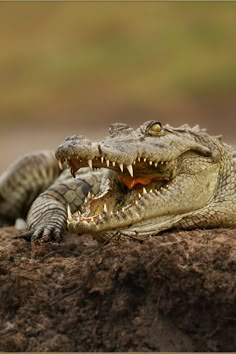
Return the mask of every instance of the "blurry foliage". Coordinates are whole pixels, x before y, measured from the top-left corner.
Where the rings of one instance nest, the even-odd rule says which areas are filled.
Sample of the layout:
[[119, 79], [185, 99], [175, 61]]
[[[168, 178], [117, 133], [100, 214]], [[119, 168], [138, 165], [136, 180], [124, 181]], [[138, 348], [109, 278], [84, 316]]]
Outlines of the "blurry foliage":
[[100, 105], [123, 105], [136, 104], [146, 106], [161, 106], [170, 105], [174, 102], [188, 102], [200, 97], [219, 97], [231, 95], [236, 88], [236, 3], [224, 2], [188, 2], [174, 3], [152, 2], [146, 3], [68, 2], [51, 3], [44, 2], [14, 3], [0, 2], [0, 120], [22, 118], [29, 119], [35, 117], [35, 112], [43, 118], [51, 115], [59, 119], [69, 113], [96, 109]]

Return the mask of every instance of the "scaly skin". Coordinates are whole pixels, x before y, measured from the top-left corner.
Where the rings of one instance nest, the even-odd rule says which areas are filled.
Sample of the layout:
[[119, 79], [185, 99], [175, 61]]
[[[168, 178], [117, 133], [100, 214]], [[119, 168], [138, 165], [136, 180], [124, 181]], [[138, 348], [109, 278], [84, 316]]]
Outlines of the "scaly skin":
[[[65, 171], [60, 171], [57, 161], [51, 152], [44, 152], [24, 157], [12, 165], [0, 178], [0, 221], [11, 223], [18, 217], [27, 216], [27, 232], [22, 236], [28, 236], [33, 240], [40, 238], [44, 241], [54, 239], [59, 240], [67, 225], [68, 229], [79, 234], [90, 231], [98, 240], [103, 240], [113, 233], [142, 237], [157, 234], [163, 230], [174, 228], [184, 229], [217, 227], [221, 226], [232, 227], [236, 225], [236, 197], [234, 152], [231, 147], [221, 142], [221, 138], [208, 135], [205, 130], [185, 125], [175, 129], [167, 125], [163, 127], [158, 122], [150, 121], [144, 123], [141, 127], [135, 130], [124, 124], [113, 124], [110, 129], [110, 136], [99, 143], [92, 142], [80, 136], [69, 137], [57, 148], [56, 157]], [[73, 178], [65, 168], [65, 161], [70, 168]]]
[[33, 241], [40, 238], [44, 241], [55, 240], [60, 240], [63, 233], [66, 227], [67, 212], [68, 205], [72, 211], [76, 211], [83, 202], [89, 191], [95, 193], [99, 190], [100, 182], [105, 173], [99, 171], [87, 174], [86, 169], [81, 169], [80, 178], [76, 179], [72, 178], [68, 170], [60, 168], [53, 152], [49, 151], [40, 151], [23, 156], [10, 165], [8, 169], [0, 176], [0, 226], [13, 225], [17, 218], [27, 218], [27, 231], [20, 236], [29, 238]]
[[5, 172], [0, 177], [0, 220], [2, 225], [13, 224], [16, 218], [25, 218], [32, 203], [39, 194], [50, 186], [60, 174], [60, 170], [57, 161], [53, 152], [49, 151], [41, 151], [25, 155], [11, 164]]
[[122, 124], [114, 124], [110, 130], [111, 135], [99, 143], [93, 143], [80, 136], [73, 136], [67, 139], [56, 151], [56, 157], [62, 161], [66, 160], [73, 174], [81, 167], [89, 165], [95, 167], [103, 167], [108, 166], [113, 171], [113, 181], [103, 188], [103, 192], [100, 197], [92, 198], [85, 206], [85, 210], [82, 214], [76, 213], [71, 216], [68, 226], [71, 231], [79, 233], [88, 232], [109, 234], [117, 230], [126, 235], [144, 236], [156, 234], [163, 230], [175, 227], [184, 229], [201, 228], [236, 225], [236, 197], [235, 174], [235, 162], [232, 148], [221, 142], [221, 137], [213, 137], [197, 126], [191, 129], [187, 124], [175, 129], [167, 125], [163, 127], [158, 122], [148, 121], [136, 130]]

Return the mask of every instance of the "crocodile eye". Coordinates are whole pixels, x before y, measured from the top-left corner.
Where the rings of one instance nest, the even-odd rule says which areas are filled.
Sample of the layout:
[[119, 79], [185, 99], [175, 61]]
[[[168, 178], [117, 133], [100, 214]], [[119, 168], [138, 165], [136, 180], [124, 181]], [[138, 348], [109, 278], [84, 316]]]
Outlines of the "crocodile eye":
[[155, 122], [153, 123], [152, 124], [152, 125], [148, 127], [148, 133], [151, 135], [156, 135], [161, 132], [162, 128], [162, 126], [160, 122]]

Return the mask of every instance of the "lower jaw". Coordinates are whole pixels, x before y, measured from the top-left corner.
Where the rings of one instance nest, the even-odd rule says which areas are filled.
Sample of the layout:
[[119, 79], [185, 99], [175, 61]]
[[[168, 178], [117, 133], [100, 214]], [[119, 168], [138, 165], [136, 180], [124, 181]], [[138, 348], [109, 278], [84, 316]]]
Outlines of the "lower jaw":
[[[116, 211], [121, 212], [123, 208], [128, 210], [127, 206], [139, 203], [144, 194], [156, 191], [168, 184], [170, 181], [170, 175], [166, 176], [158, 174], [154, 175], [149, 174], [133, 177], [127, 175], [123, 175], [115, 173], [114, 176], [112, 192], [109, 196], [107, 192], [100, 198], [90, 200], [88, 205], [95, 202], [95, 206], [91, 210], [89, 205], [90, 212], [87, 214], [83, 212], [84, 219], [94, 217], [95, 224], [94, 222], [83, 223], [83, 220], [79, 220], [74, 219], [74, 221], [68, 223], [68, 227], [69, 231], [80, 234], [88, 232], [91, 233], [108, 232], [128, 228], [133, 224], [139, 223], [142, 219], [141, 214], [139, 220], [132, 220], [129, 222], [114, 219], [114, 223], [109, 222], [109, 216], [106, 223], [99, 223], [99, 219], [95, 219], [95, 215], [99, 213], [104, 218], [106, 217], [102, 210], [105, 202], [110, 213], [111, 209], [115, 215]], [[117, 203], [118, 199], [122, 202]]]
[[[79, 229], [81, 224], [81, 228], [85, 228], [89, 230], [102, 230], [107, 227], [111, 229], [116, 227], [116, 223], [118, 223], [120, 227], [126, 227], [130, 225], [129, 221], [120, 226], [120, 220], [119, 214], [124, 216], [124, 220], [131, 209], [132, 214], [132, 207], [138, 206], [141, 201], [142, 204], [142, 198], [147, 194], [152, 193], [168, 186], [169, 181], [163, 180], [158, 181], [154, 180], [150, 183], [145, 186], [139, 183], [135, 185], [133, 189], [124, 189], [124, 184], [119, 183], [119, 175], [117, 183], [113, 184], [113, 189], [102, 195], [101, 197], [93, 198], [87, 202], [88, 204], [84, 206], [81, 215], [79, 212], [78, 220], [75, 219], [77, 223], [76, 229]], [[110, 222], [109, 218], [114, 218], [114, 224], [115, 226]], [[102, 220], [107, 219], [107, 224], [103, 224]], [[116, 213], [117, 215], [117, 221], [115, 218]], [[83, 222], [87, 224], [82, 226]], [[133, 221], [131, 217], [131, 222]], [[141, 220], [141, 214], [140, 217]]]

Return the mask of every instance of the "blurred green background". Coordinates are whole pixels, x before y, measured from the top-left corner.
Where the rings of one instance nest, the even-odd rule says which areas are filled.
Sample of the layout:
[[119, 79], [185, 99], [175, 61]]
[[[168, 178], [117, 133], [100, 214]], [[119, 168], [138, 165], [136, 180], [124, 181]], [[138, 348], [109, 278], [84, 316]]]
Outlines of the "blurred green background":
[[107, 133], [109, 124], [116, 121], [129, 123], [135, 126], [146, 120], [155, 119], [175, 126], [183, 123], [200, 124], [214, 134], [223, 134], [227, 142], [234, 142], [236, 123], [235, 119], [236, 107], [236, 3], [229, 2], [87, 2], [0, 2], [0, 114], [1, 134], [0, 143], [1, 151], [0, 172], [15, 158], [25, 152], [43, 148], [55, 148], [68, 135], [80, 133], [95, 139], [101, 138]]

